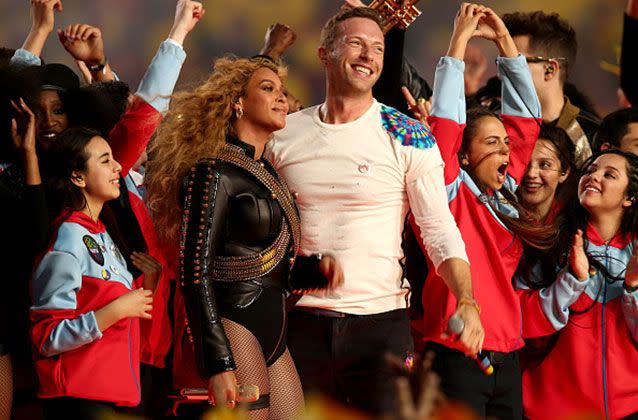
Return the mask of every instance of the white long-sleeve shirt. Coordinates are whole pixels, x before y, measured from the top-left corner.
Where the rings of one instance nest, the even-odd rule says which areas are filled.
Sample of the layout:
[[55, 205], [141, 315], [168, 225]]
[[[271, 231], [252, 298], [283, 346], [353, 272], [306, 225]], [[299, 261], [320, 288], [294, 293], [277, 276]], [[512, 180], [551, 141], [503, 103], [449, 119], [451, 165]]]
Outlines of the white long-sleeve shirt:
[[[406, 307], [407, 282], [402, 282], [402, 271], [399, 261], [403, 256], [401, 241], [405, 218], [410, 207], [421, 230], [425, 246], [435, 266], [449, 258], [457, 257], [467, 261], [464, 243], [448, 207], [443, 175], [443, 162], [437, 146], [430, 138], [418, 138], [420, 133], [428, 133], [421, 125], [375, 100], [367, 111], [357, 120], [343, 124], [326, 124], [319, 118], [319, 105], [288, 116], [286, 128], [277, 132], [267, 147], [266, 154], [294, 192], [298, 193], [298, 204], [301, 215], [302, 234], [300, 248], [300, 255], [331, 253], [343, 267], [345, 277], [344, 284], [331, 295], [319, 293], [302, 297], [297, 306], [317, 307], [353, 314], [375, 314]], [[397, 127], [416, 129], [417, 135], [413, 138], [402, 136]]]

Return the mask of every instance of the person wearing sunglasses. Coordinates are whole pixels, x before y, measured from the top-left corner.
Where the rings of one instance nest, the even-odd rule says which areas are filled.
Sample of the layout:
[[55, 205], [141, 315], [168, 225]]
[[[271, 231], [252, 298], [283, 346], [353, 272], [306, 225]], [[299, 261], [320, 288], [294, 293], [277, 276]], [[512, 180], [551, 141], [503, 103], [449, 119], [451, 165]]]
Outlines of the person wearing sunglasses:
[[577, 44], [575, 30], [556, 13], [548, 14], [541, 11], [533, 12], [517, 12], [503, 15], [503, 20], [513, 38], [518, 49], [526, 58], [541, 105], [543, 122], [554, 125], [566, 131], [576, 147], [576, 162], [581, 163], [591, 155], [591, 142], [600, 121], [597, 116], [578, 107], [569, 100], [565, 92], [565, 86], [571, 66], [575, 63]]

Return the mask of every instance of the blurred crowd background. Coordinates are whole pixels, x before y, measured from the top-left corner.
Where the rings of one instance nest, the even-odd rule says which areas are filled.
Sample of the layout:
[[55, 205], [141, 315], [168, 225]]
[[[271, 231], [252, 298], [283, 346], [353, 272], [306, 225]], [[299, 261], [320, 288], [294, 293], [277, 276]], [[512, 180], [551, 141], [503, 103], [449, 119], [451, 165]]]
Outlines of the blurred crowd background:
[[[299, 36], [284, 58], [291, 69], [287, 87], [307, 106], [317, 103], [324, 94], [324, 80], [316, 53], [321, 25], [343, 4], [343, 0], [202, 0], [207, 11], [206, 16], [185, 44], [188, 55], [178, 87], [200, 81], [207, 73], [214, 58], [227, 53], [248, 56], [256, 54], [262, 46], [266, 28], [272, 23], [280, 22], [291, 26]], [[612, 71], [617, 63], [622, 29], [622, 16], [627, 0], [485, 0], [485, 4], [501, 15], [506, 12], [542, 10], [549, 12], [557, 12], [575, 27], [579, 43], [578, 58], [570, 80], [593, 100], [602, 116], [616, 108], [616, 91], [619, 79]], [[103, 32], [107, 57], [121, 79], [130, 83], [134, 89], [160, 42], [166, 37], [174, 15], [174, 0], [63, 0], [65, 12], [56, 16], [56, 27], [63, 27], [71, 23], [82, 22], [100, 27]], [[406, 54], [427, 80], [432, 83], [436, 61], [446, 50], [452, 28], [452, 22], [460, 1], [452, 0], [421, 0], [416, 5], [423, 13], [409, 29], [406, 42]], [[28, 0], [1, 0], [0, 5], [0, 45], [16, 48], [21, 45], [30, 25]], [[44, 61], [64, 63], [74, 67], [61, 45], [52, 36], [43, 53]], [[487, 52], [490, 65], [486, 78], [496, 73], [492, 50], [484, 40], [473, 41]]]

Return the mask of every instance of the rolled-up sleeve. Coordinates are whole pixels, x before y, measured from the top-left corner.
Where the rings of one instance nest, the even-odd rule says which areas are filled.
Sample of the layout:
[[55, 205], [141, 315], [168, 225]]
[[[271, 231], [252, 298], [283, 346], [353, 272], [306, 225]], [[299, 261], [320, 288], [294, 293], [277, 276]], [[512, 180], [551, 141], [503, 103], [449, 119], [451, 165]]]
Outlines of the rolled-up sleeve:
[[428, 254], [437, 270], [441, 263], [450, 258], [459, 258], [469, 263], [463, 240], [461, 234], [448, 206], [448, 198], [444, 182], [443, 163], [438, 149], [435, 144], [432, 148], [425, 150], [414, 150], [407, 176], [407, 191], [411, 209], [416, 223], [421, 231], [421, 238]]

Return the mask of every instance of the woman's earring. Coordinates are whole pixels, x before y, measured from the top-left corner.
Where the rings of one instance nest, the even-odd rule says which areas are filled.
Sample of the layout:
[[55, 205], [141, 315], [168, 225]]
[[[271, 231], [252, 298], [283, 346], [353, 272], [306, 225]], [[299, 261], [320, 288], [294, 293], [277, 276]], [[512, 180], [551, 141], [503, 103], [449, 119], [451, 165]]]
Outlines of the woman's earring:
[[240, 106], [239, 106], [235, 108], [235, 115], [237, 119], [241, 119], [243, 115], [243, 108]]

